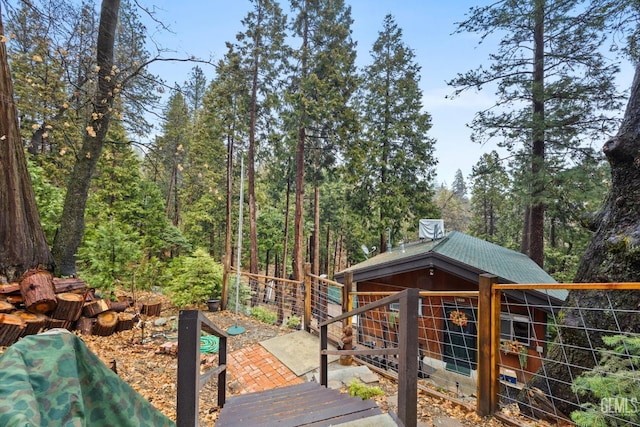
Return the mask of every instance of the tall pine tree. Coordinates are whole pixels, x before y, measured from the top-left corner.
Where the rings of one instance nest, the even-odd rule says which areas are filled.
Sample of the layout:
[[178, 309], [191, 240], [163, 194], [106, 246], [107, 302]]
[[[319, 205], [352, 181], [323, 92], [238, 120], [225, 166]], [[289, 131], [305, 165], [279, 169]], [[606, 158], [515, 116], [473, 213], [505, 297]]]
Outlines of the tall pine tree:
[[[436, 162], [434, 155], [434, 140], [427, 135], [431, 125], [431, 116], [423, 110], [422, 93], [419, 87], [420, 77], [420, 67], [415, 61], [415, 53], [402, 41], [402, 32], [391, 15], [387, 15], [371, 52], [373, 62], [364, 69], [361, 103], [363, 132], [356, 142], [347, 147], [345, 155], [352, 180], [355, 184], [353, 198], [361, 203], [357, 208], [376, 215], [371, 231], [379, 235], [381, 252], [391, 244], [387, 239], [387, 229], [395, 236], [405, 229], [417, 230], [417, 219], [431, 217], [437, 211], [431, 201], [433, 193], [432, 187]], [[406, 221], [412, 221], [416, 223], [407, 225]]]
[[[315, 0], [292, 0], [291, 8], [296, 14], [293, 26], [294, 34], [300, 38], [301, 46], [292, 56], [299, 62], [293, 78], [293, 85], [288, 97], [291, 103], [292, 116], [288, 121], [296, 130], [296, 165], [293, 267], [294, 278], [300, 280], [303, 276], [304, 254], [304, 194], [306, 165], [311, 165], [311, 180], [314, 184], [314, 232], [319, 232], [317, 221], [319, 209], [317, 187], [323, 173], [335, 163], [337, 149], [352, 136], [355, 123], [355, 115], [349, 103], [357, 83], [355, 69], [356, 45], [351, 36], [351, 8], [342, 0], [319, 1]], [[317, 266], [317, 247], [314, 247], [313, 263]]]
[[487, 6], [472, 7], [466, 20], [459, 24], [458, 31], [478, 33], [482, 40], [494, 33], [502, 34], [497, 51], [491, 55], [489, 68], [481, 67], [459, 75], [449, 83], [459, 92], [473, 88], [479, 88], [495, 83], [498, 99], [495, 107], [478, 112], [471, 125], [474, 131], [473, 139], [480, 142], [496, 137], [498, 144], [516, 153], [524, 146], [529, 169], [526, 180], [529, 184], [525, 224], [523, 232], [524, 251], [539, 265], [543, 265], [545, 205], [550, 202], [548, 191], [551, 175], [556, 172], [548, 167], [551, 158], [557, 167], [562, 159], [565, 168], [571, 167], [571, 153], [588, 143], [595, 136], [612, 129], [615, 123], [606, 112], [619, 110], [621, 99], [614, 85], [614, 75], [619, 68], [606, 61], [601, 52], [602, 42], [603, 8], [577, 0], [528, 0], [519, 2], [499, 1]]

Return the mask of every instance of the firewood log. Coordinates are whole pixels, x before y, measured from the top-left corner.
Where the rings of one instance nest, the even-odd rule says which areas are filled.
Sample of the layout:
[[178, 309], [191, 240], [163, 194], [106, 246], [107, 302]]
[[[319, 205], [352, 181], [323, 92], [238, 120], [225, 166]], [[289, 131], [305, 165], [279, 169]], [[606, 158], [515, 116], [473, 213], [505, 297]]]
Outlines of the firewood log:
[[94, 326], [92, 331], [94, 335], [103, 336], [108, 336], [114, 333], [117, 326], [118, 320], [118, 315], [113, 311], [109, 310], [101, 313], [97, 317], [96, 322]]
[[20, 292], [24, 299], [26, 309], [31, 312], [46, 313], [55, 309], [57, 303], [52, 280], [52, 276], [47, 270], [30, 270], [22, 276], [20, 283]]
[[116, 332], [119, 332], [133, 329], [133, 327], [137, 317], [135, 314], [131, 313], [120, 312], [118, 315], [118, 323], [116, 328]]
[[21, 291], [20, 290], [20, 284], [17, 282], [14, 282], [10, 283], [6, 283], [0, 284], [0, 294], [8, 294]]
[[84, 300], [84, 296], [79, 294], [67, 292], [68, 293], [61, 293], [56, 295], [57, 301], [57, 305], [51, 316], [56, 319], [75, 321], [79, 318], [83, 309]]
[[63, 319], [47, 318], [46, 322], [45, 323], [45, 329], [49, 329], [60, 328], [70, 330], [72, 330], [75, 322], [69, 320]]
[[123, 299], [123, 300], [116, 301], [112, 301], [110, 302], [110, 306], [112, 310], [117, 312], [120, 313], [124, 312], [127, 308], [131, 306], [131, 302], [127, 299]]
[[6, 314], [2, 313], [0, 316], [0, 346], [9, 346], [16, 342], [21, 335], [23, 330], [26, 326], [24, 321], [19, 317], [15, 315], [11, 314]]
[[9, 313], [15, 310], [15, 306], [12, 304], [8, 302], [4, 301], [0, 301], [0, 313]]
[[94, 326], [97, 320], [96, 318], [93, 318], [81, 316], [76, 323], [76, 329], [83, 335], [92, 335]]
[[78, 278], [53, 278], [52, 280], [54, 287], [55, 293], [62, 293], [75, 291], [79, 291], [79, 293], [83, 293], [87, 287], [86, 283], [82, 279]]
[[8, 295], [6, 298], [7, 302], [8, 302], [14, 305], [19, 305], [24, 303], [24, 299], [22, 295]]
[[22, 336], [33, 335], [38, 333], [45, 327], [47, 319], [46, 315], [39, 313], [33, 313], [22, 310], [19, 310], [13, 313], [19, 317], [25, 322], [26, 326], [23, 331]]
[[104, 312], [110, 310], [110, 306], [108, 301], [103, 299], [98, 299], [85, 304], [82, 312], [84, 316], [91, 317], [95, 317]]

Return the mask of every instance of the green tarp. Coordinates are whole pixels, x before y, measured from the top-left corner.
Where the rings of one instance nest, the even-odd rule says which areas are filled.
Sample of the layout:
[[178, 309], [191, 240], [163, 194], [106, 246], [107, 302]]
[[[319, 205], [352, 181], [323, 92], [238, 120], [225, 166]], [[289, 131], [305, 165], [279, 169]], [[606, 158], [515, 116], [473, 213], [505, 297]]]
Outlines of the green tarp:
[[174, 422], [165, 416], [107, 367], [95, 354], [90, 351], [82, 340], [74, 334], [65, 332], [27, 336], [8, 348], [0, 358], [0, 426], [7, 427], [20, 426], [88, 426], [92, 427], [175, 426]]

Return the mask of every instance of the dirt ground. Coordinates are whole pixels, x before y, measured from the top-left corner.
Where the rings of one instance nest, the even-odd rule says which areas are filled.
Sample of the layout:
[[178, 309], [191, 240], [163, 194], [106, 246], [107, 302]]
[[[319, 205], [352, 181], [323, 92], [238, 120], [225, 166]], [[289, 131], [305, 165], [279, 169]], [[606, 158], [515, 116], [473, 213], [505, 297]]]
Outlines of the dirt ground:
[[[133, 330], [121, 332], [108, 337], [82, 336], [88, 347], [100, 357], [108, 366], [115, 363], [117, 374], [157, 408], [170, 418], [176, 420], [176, 408], [177, 357], [166, 344], [177, 340], [178, 310], [170, 305], [169, 300], [164, 300], [161, 316], [144, 319]], [[228, 311], [211, 313], [204, 312], [220, 329], [225, 330], [237, 323], [247, 329], [244, 333], [231, 337], [228, 341], [228, 352], [232, 352], [243, 347], [252, 345], [282, 334], [290, 333], [291, 329], [266, 324], [241, 314], [236, 317], [234, 313]], [[419, 391], [418, 419], [427, 426], [441, 425], [443, 419], [453, 419], [465, 426], [501, 426], [505, 425], [494, 419], [482, 419], [473, 412], [469, 412], [446, 400], [431, 397]], [[211, 382], [201, 390], [200, 409], [200, 425], [214, 426], [218, 415], [216, 404], [217, 388], [214, 381]], [[388, 409], [387, 398], [398, 393], [395, 381], [380, 376], [380, 386], [386, 394], [375, 399], [385, 413]], [[206, 370], [217, 365], [217, 355], [202, 354], [202, 369]]]

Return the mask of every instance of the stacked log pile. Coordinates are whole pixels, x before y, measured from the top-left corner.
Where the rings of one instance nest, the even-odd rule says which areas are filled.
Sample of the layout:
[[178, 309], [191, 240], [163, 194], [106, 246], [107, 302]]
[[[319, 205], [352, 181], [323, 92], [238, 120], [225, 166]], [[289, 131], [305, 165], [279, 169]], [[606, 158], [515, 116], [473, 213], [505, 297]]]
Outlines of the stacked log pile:
[[136, 306], [131, 298], [121, 298], [118, 302], [96, 297], [94, 293], [81, 278], [54, 278], [49, 272], [42, 270], [32, 270], [24, 274], [20, 282], [0, 284], [0, 346], [9, 346], [23, 336], [36, 334], [48, 329], [63, 328], [86, 335], [95, 335], [106, 336], [114, 333], [132, 329], [137, 322], [140, 313], [149, 316], [159, 316], [161, 311], [161, 303], [155, 300], [143, 301]]

